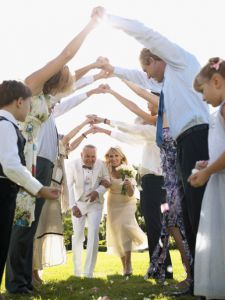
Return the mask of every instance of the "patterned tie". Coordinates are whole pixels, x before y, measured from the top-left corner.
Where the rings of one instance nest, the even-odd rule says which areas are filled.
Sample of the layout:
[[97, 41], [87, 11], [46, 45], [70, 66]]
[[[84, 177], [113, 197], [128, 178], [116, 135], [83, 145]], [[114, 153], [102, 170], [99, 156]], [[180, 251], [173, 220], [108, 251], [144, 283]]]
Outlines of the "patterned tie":
[[85, 165], [82, 165], [82, 168], [92, 170], [92, 167], [89, 167]]
[[160, 147], [161, 147], [163, 143], [163, 120], [164, 104], [164, 95], [162, 90], [161, 92], [159, 101], [158, 116], [157, 121], [156, 138], [156, 142], [159, 148]]

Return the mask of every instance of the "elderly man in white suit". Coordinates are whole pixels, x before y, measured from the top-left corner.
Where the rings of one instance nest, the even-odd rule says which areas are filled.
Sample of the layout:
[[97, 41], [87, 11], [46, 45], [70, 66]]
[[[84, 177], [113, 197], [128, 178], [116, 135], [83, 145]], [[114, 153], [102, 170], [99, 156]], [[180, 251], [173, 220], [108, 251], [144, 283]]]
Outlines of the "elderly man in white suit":
[[99, 227], [102, 215], [103, 203], [103, 196], [110, 184], [110, 180], [108, 171], [103, 161], [97, 160], [96, 153], [96, 147], [92, 145], [86, 145], [81, 152], [81, 158], [73, 161], [68, 166], [67, 180], [69, 191], [69, 196], [70, 206], [72, 210], [72, 219], [74, 235], [72, 239], [72, 244], [74, 260], [74, 272], [75, 276], [82, 276], [82, 257], [83, 243], [85, 238], [84, 231], [86, 220], [88, 227], [88, 237], [86, 258], [83, 276], [92, 278], [97, 258], [99, 235]]

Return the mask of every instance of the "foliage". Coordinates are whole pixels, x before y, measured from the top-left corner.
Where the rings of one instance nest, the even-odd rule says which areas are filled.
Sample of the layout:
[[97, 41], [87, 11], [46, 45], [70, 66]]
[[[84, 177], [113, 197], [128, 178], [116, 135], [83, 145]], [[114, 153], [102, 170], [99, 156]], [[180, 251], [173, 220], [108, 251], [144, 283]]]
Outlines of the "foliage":
[[63, 219], [64, 235], [64, 242], [67, 250], [71, 250], [72, 248], [72, 240], [71, 240], [73, 232], [73, 229], [71, 217], [71, 212], [66, 212], [68, 213], [63, 214]]
[[[72, 253], [68, 251], [68, 256], [67, 263], [64, 265], [44, 269], [43, 274], [43, 279], [45, 283], [35, 294], [34, 297], [23, 295], [22, 296], [9, 294], [4, 295], [6, 300], [77, 300], [98, 300], [106, 294], [110, 300], [142, 300], [157, 299], [161, 300], [166, 299], [175, 299], [164, 294], [170, 290], [171, 290], [171, 284], [174, 284], [184, 279], [184, 270], [182, 266], [180, 256], [178, 252], [173, 250], [171, 253], [174, 269], [175, 280], [168, 280], [167, 285], [163, 285], [157, 284], [155, 280], [144, 281], [143, 276], [148, 266], [148, 253], [132, 253], [133, 271], [133, 275], [129, 278], [121, 276], [122, 267], [120, 259], [118, 257], [102, 252], [99, 253], [97, 263], [95, 270], [95, 279], [73, 277], [73, 270]], [[181, 300], [192, 300], [195, 298], [186, 296], [178, 298]], [[4, 286], [1, 287], [4, 293]]]

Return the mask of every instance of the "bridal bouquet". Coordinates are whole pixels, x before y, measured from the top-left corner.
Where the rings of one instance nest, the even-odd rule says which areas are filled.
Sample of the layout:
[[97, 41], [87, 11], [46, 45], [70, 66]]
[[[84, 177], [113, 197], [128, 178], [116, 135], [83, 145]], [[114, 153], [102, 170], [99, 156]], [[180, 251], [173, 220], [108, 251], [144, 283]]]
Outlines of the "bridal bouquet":
[[[134, 184], [136, 184], [135, 178], [136, 176], [136, 171], [133, 167], [128, 165], [123, 164], [116, 168], [116, 169], [119, 173], [123, 181], [126, 179], [131, 178]], [[125, 185], [124, 186], [124, 182], [122, 186], [121, 193], [122, 195], [126, 195], [127, 193], [127, 189]]]

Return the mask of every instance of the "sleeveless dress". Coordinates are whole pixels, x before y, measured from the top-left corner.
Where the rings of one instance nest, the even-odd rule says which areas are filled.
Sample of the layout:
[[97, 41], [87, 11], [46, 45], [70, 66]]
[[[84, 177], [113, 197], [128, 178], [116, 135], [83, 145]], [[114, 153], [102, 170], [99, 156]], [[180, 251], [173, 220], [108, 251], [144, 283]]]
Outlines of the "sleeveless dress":
[[57, 201], [45, 201], [43, 206], [35, 235], [34, 241], [33, 264], [33, 270], [40, 270], [44, 267], [48, 267], [63, 264], [66, 262], [66, 249], [64, 244], [63, 227], [62, 213], [66, 212], [69, 208], [69, 203], [68, 190], [66, 182], [66, 175], [65, 170], [64, 161], [67, 157], [67, 152], [60, 139], [59, 142], [59, 156], [54, 166], [51, 184], [52, 187], [56, 187], [61, 189], [61, 195]]
[[107, 204], [107, 218], [106, 229], [107, 251], [108, 253], [117, 255], [123, 257], [127, 251], [133, 251], [143, 248], [141, 249], [147, 248], [147, 238], [145, 234], [141, 229], [138, 224], [135, 217], [136, 205], [136, 200], [135, 196], [130, 197], [127, 195], [122, 195], [121, 192], [122, 183], [122, 179], [111, 178], [111, 186], [108, 193]]
[[[194, 272], [195, 276], [194, 287], [194, 294], [204, 296], [208, 299], [225, 299], [225, 169], [212, 175], [209, 180], [204, 194], [196, 243], [195, 268]], [[209, 149], [210, 159], [209, 164], [216, 160], [225, 150], [225, 122], [223, 117], [220, 112], [223, 105], [225, 105], [225, 100], [224, 100], [214, 120], [210, 125], [209, 136]]]
[[[59, 101], [55, 97], [41, 93], [41, 94], [32, 97], [31, 104], [31, 112], [26, 118], [25, 122], [20, 122], [20, 128], [24, 137], [26, 138], [26, 144], [24, 149], [24, 153], [26, 161], [26, 167], [32, 174], [35, 178], [36, 172], [37, 146], [37, 136], [40, 129], [41, 124], [48, 119], [49, 115], [49, 109], [53, 104], [53, 103]], [[20, 226], [27, 227], [34, 221], [35, 197], [31, 195], [21, 188], [18, 194], [16, 202], [15, 223]]]

